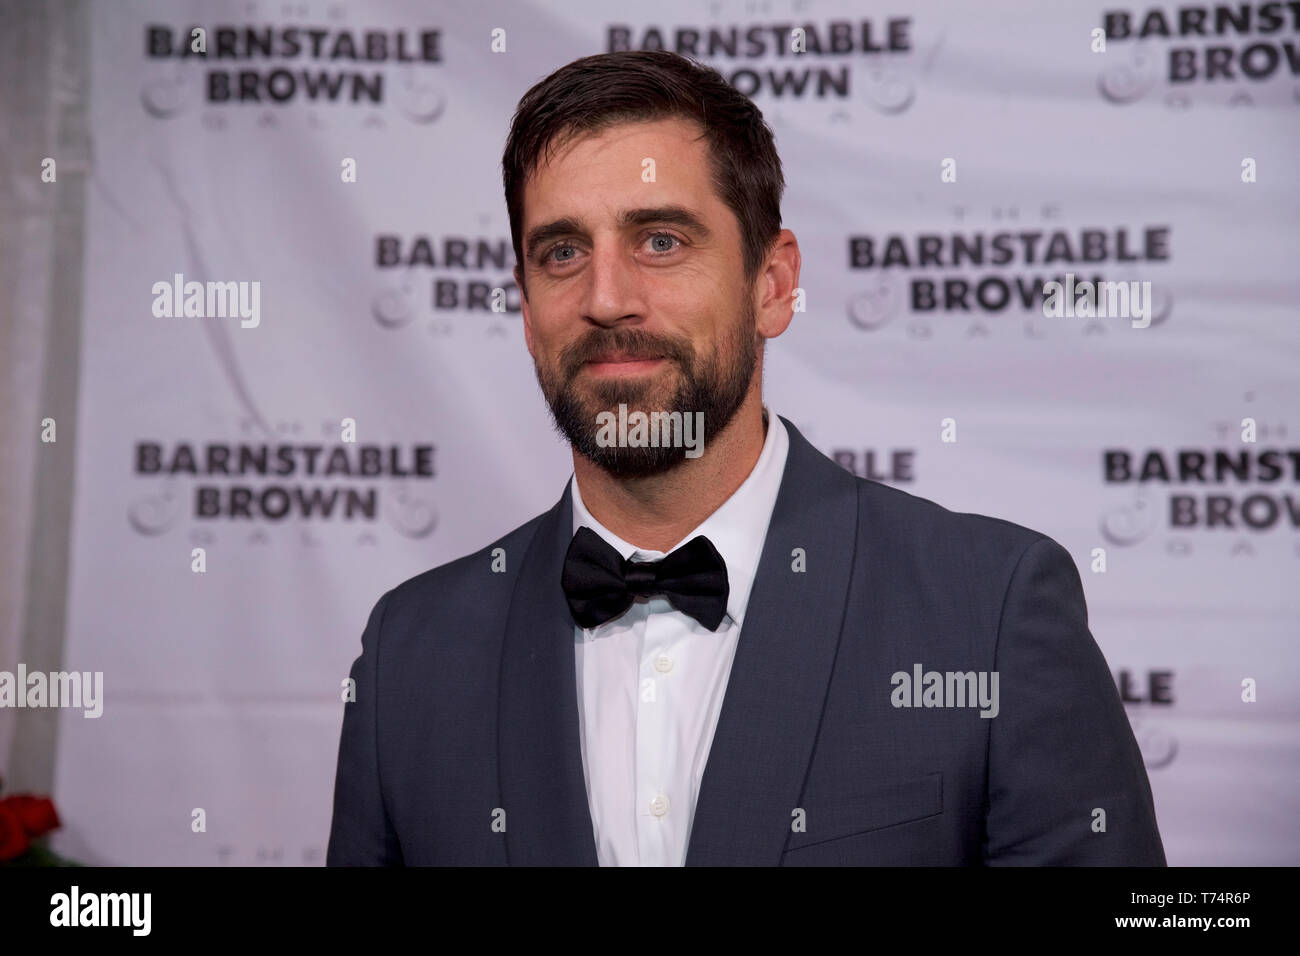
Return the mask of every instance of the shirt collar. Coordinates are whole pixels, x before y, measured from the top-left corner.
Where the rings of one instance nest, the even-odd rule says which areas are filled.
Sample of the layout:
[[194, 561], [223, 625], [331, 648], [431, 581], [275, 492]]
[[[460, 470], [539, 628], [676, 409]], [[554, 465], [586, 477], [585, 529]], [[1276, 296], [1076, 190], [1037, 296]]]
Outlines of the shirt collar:
[[765, 406], [764, 413], [768, 423], [765, 441], [756, 464], [742, 485], [716, 510], [667, 552], [639, 549], [608, 530], [589, 513], [582, 500], [575, 474], [570, 481], [573, 517], [573, 534], [582, 526], [589, 527], [625, 558], [633, 557], [637, 560], [658, 560], [700, 534], [710, 540], [725, 562], [729, 585], [727, 612], [737, 626], [741, 626], [756, 573], [771, 516], [780, 488], [789, 447], [788, 435], [782, 420]]

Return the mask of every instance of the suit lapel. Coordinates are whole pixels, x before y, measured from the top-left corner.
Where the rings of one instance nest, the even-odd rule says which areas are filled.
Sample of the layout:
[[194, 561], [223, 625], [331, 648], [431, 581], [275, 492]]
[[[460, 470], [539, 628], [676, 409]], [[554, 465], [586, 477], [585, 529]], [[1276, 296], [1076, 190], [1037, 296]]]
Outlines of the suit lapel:
[[[780, 860], [811, 757], [841, 631], [857, 542], [858, 499], [855, 479], [813, 448], [784, 417], [790, 441], [787, 462], [748, 605], [694, 814], [686, 865], [777, 865]], [[806, 572], [793, 571], [795, 548], [806, 554]]]
[[510, 865], [598, 865], [582, 761], [575, 670], [574, 624], [560, 584], [564, 557], [572, 534], [572, 503], [568, 486], [560, 501], [542, 520], [518, 566], [520, 576], [513, 593], [503, 646], [498, 707], [498, 754], [502, 802], [506, 813], [505, 840]]

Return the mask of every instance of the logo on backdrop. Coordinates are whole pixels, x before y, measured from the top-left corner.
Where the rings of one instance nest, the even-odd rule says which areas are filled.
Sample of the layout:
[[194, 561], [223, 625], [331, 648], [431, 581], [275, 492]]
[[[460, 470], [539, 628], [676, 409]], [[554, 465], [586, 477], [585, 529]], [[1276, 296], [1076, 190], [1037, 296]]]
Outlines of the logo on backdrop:
[[[484, 327], [488, 335], [507, 335], [505, 320], [521, 315], [520, 296], [512, 274], [514, 255], [510, 239], [487, 235], [439, 236], [404, 236], [388, 233], [375, 236], [373, 267], [381, 279], [381, 290], [372, 298], [371, 315], [383, 328], [399, 328], [416, 320], [427, 321], [428, 332], [435, 335], [453, 335], [457, 325], [451, 321], [452, 315], [469, 313], [490, 320]], [[423, 275], [429, 275], [427, 287]]]
[[1100, 451], [1102, 482], [1131, 492], [1130, 499], [1101, 513], [1100, 532], [1108, 543], [1123, 547], [1138, 545], [1162, 530], [1170, 534], [1165, 543], [1171, 554], [1189, 555], [1197, 544], [1227, 541], [1233, 554], [1255, 555], [1257, 542], [1300, 529], [1300, 448], [1285, 448], [1279, 443], [1287, 438], [1285, 425], [1261, 422], [1253, 427], [1255, 441], [1243, 441], [1241, 423], [1223, 422], [1214, 426], [1219, 439], [1212, 444], [1157, 448], [1111, 447]]
[[1121, 669], [1115, 675], [1116, 686], [1127, 714], [1146, 767], [1150, 769], [1160, 769], [1172, 763], [1178, 753], [1178, 741], [1151, 715], [1161, 713], [1174, 705], [1174, 671], [1170, 669], [1140, 671]]
[[[912, 17], [898, 16], [858, 20], [732, 25], [651, 26], [637, 27], [621, 24], [606, 25], [606, 52], [634, 50], [667, 50], [699, 60], [717, 69], [732, 86], [750, 98], [769, 97], [776, 101], [826, 101], [838, 107], [860, 103], [883, 114], [899, 114], [913, 106], [921, 73], [929, 70], [940, 45], [937, 41], [924, 55], [924, 63], [918, 64], [914, 46]], [[847, 118], [838, 109], [831, 119]]]
[[1138, 100], [1150, 93], [1161, 94], [1170, 109], [1186, 109], [1196, 102], [1231, 106], [1264, 103], [1279, 105], [1288, 99], [1287, 81], [1292, 81], [1292, 92], [1300, 93], [1293, 80], [1300, 74], [1300, 4], [1268, 1], [1261, 4], [1237, 3], [1179, 7], [1173, 10], [1158, 8], [1102, 11], [1100, 22], [1106, 38], [1106, 51], [1097, 55], [1103, 64], [1098, 85], [1102, 97], [1118, 105]]
[[991, 227], [972, 224], [967, 207], [953, 207], [954, 228], [891, 234], [854, 234], [847, 237], [848, 268], [865, 276], [865, 289], [851, 297], [847, 305], [848, 320], [860, 331], [875, 332], [905, 316], [908, 335], [925, 340], [956, 321], [965, 326], [966, 336], [987, 336], [1005, 327], [1007, 318], [1024, 316], [1024, 335], [1041, 339], [1058, 330], [1091, 336], [1130, 329], [1131, 319], [1111, 314], [1077, 314], [1061, 318], [1043, 317], [1051, 283], [1134, 281], [1140, 278], [1150, 282], [1149, 327], [1160, 325], [1170, 317], [1173, 299], [1158, 270], [1171, 260], [1171, 226], [1163, 225], [1074, 226], [1061, 222], [1060, 207], [1048, 204], [1040, 209], [1036, 219], [1016, 206], [994, 208]]
[[916, 453], [915, 448], [895, 449], [865, 449], [860, 452], [855, 449], [835, 448], [828, 453], [830, 457], [853, 475], [875, 481], [893, 484], [910, 483], [916, 480], [914, 460]]
[[[144, 109], [152, 118], [167, 119], [197, 107], [208, 109], [250, 107], [266, 110], [291, 104], [343, 108], [358, 107], [368, 110], [367, 124], [383, 125], [373, 108], [392, 105], [411, 122], [428, 125], [444, 113], [447, 97], [430, 72], [444, 61], [440, 29], [408, 29], [370, 26], [258, 24], [182, 25], [151, 23], [144, 26], [143, 52], [150, 71], [139, 96]], [[329, 12], [332, 20], [347, 19], [347, 8], [337, 4]], [[276, 113], [266, 112], [266, 122], [275, 123]]]
[[131, 456], [134, 477], [149, 488], [129, 503], [127, 517], [131, 528], [142, 535], [159, 536], [188, 520], [194, 532], [250, 531], [250, 542], [267, 542], [267, 528], [289, 526], [302, 531], [304, 543], [319, 544], [311, 529], [337, 523], [362, 530], [357, 543], [378, 543], [375, 534], [382, 522], [408, 538], [424, 538], [433, 532], [438, 516], [429, 501], [415, 493], [419, 486], [436, 478], [434, 444], [374, 444], [339, 441], [339, 422], [324, 422], [322, 432], [326, 440], [228, 441], [159, 441], [145, 438], [135, 442]]

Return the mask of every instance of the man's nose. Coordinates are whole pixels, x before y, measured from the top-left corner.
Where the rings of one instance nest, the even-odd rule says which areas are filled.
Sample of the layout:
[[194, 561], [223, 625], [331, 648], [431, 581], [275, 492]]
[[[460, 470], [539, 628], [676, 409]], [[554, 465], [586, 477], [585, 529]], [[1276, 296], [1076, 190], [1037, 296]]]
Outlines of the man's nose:
[[634, 263], [626, 251], [614, 240], [595, 243], [583, 278], [586, 283], [582, 306], [584, 316], [590, 321], [607, 326], [639, 314], [639, 281]]

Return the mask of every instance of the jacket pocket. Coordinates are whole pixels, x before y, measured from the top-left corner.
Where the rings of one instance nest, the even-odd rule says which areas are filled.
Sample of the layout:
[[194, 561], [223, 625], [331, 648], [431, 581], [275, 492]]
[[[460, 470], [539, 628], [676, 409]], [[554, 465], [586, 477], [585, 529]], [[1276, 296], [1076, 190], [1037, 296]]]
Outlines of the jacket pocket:
[[942, 773], [935, 772], [900, 780], [878, 782], [823, 795], [805, 807], [805, 832], [791, 832], [786, 847], [788, 851], [923, 819], [943, 813]]

